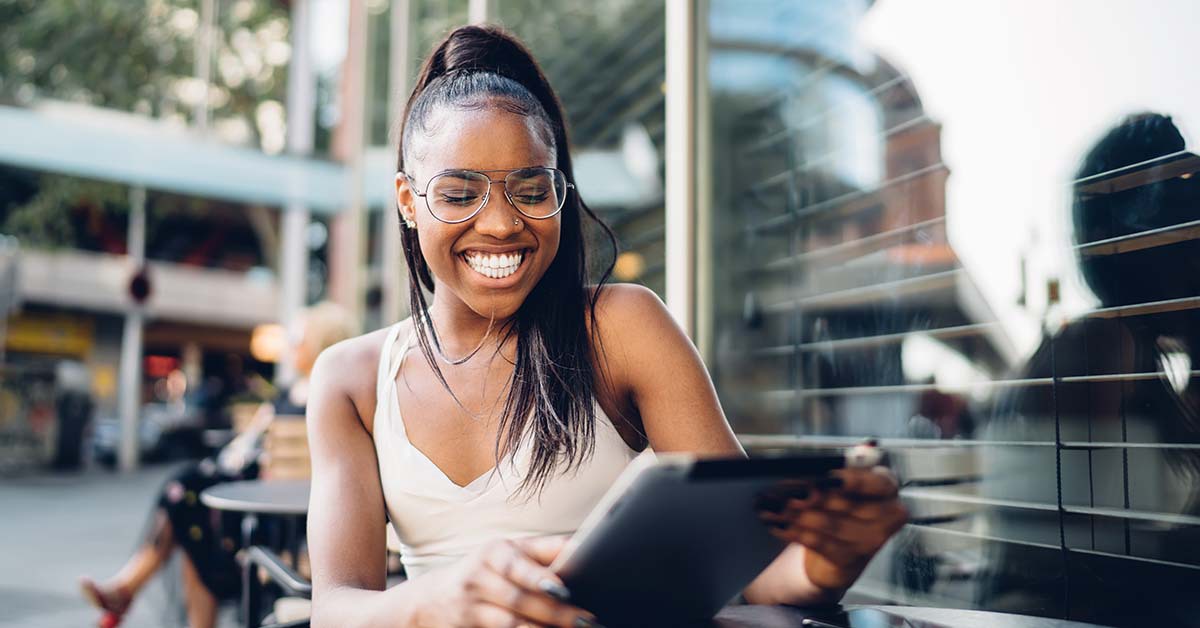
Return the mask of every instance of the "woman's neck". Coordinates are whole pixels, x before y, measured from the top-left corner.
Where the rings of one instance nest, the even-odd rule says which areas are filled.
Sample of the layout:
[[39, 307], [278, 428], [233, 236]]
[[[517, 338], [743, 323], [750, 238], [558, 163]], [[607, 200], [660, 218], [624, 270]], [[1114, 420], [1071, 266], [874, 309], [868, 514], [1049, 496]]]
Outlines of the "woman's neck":
[[436, 331], [438, 341], [446, 358], [457, 358], [465, 355], [482, 346], [480, 353], [492, 354], [498, 340], [504, 336], [512, 317], [501, 319], [482, 316], [453, 295], [439, 296], [446, 291], [436, 291], [429, 309], [429, 318]]

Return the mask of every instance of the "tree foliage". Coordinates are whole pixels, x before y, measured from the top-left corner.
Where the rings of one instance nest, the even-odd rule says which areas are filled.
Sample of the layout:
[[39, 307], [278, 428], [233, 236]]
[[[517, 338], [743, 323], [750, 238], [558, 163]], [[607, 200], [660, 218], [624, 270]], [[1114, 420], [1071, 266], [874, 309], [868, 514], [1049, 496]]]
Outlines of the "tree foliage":
[[[282, 148], [283, 102], [289, 54], [287, 8], [274, 0], [218, 0], [209, 84], [196, 79], [195, 43], [201, 32], [200, 0], [0, 0], [0, 87], [0, 104], [29, 106], [47, 98], [142, 114], [181, 126], [193, 124], [197, 106], [206, 106], [212, 130], [223, 141], [261, 146], [271, 151]], [[128, 196], [125, 186], [49, 173], [36, 177], [36, 192], [0, 185], [0, 208], [5, 232], [18, 236], [28, 247], [74, 246], [78, 238], [69, 215], [73, 208], [99, 200], [104, 207], [124, 212]], [[29, 179], [18, 173], [5, 173], [0, 180]]]

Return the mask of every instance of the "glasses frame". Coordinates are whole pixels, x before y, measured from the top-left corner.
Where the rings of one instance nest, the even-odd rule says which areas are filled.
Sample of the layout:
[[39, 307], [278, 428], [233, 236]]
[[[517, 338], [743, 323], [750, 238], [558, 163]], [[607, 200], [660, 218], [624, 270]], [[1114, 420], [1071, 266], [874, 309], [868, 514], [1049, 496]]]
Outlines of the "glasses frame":
[[[488, 170], [447, 169], [434, 174], [427, 180], [424, 193], [416, 189], [416, 182], [409, 173], [400, 172], [409, 182], [414, 194], [422, 198], [430, 215], [440, 222], [448, 224], [461, 224], [474, 218], [487, 204], [490, 197], [492, 186], [497, 183], [503, 183], [504, 195], [510, 205], [525, 217], [534, 220], [546, 220], [559, 214], [565, 206], [569, 191], [575, 189], [575, 185], [567, 179], [565, 173], [557, 168], [544, 166], [529, 166], [521, 168]], [[489, 184], [482, 200], [471, 214], [459, 220], [446, 220], [440, 217], [433, 211], [427, 196], [429, 186], [436, 178], [451, 173], [460, 173], [477, 174], [488, 180]], [[527, 213], [514, 201], [508, 190], [507, 181], [513, 174], [529, 170], [550, 170], [562, 175], [565, 185], [563, 199], [556, 210], [547, 216], [534, 216]], [[499, 179], [490, 178], [489, 173], [507, 173], [503, 178]]]

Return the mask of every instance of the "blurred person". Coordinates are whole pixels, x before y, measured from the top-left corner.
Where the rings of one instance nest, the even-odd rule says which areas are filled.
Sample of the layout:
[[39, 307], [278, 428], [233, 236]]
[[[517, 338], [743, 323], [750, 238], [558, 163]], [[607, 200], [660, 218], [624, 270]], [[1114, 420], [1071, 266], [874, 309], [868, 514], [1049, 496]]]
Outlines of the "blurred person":
[[[1151, 162], [1174, 154], [1186, 158], [1184, 137], [1169, 116], [1147, 112], [1128, 116], [1108, 131], [1089, 149], [1076, 173], [1072, 215], [1081, 275], [1104, 309], [1140, 305], [1144, 310], [1078, 318], [1045, 339], [1017, 376], [1018, 380], [1104, 375], [1131, 376], [1102, 381], [1008, 388], [996, 401], [984, 438], [997, 441], [1066, 441], [1200, 444], [1200, 388], [1191, 373], [1200, 360], [1200, 324], [1195, 307], [1154, 307], [1155, 303], [1200, 296], [1200, 239], [1173, 236], [1174, 228], [1200, 219], [1200, 186], [1192, 176], [1162, 176]], [[1006, 447], [985, 455], [982, 490], [992, 498], [1054, 504], [1058, 502], [1190, 515], [1200, 514], [1200, 453], [1193, 449], [1138, 450], [1104, 449], [1087, 452], [1085, 461], [1065, 451], [1058, 471], [1052, 448]], [[1155, 594], [1174, 590], [1161, 579], [1137, 572], [1139, 563], [1105, 563], [1078, 553], [1076, 561], [1092, 561], [1069, 577], [1090, 579], [1095, 591], [1085, 608], [1072, 608], [1072, 618], [1122, 625], [1181, 625], [1174, 614], [1180, 603], [1154, 604]], [[988, 560], [989, 572], [979, 594], [983, 607], [1062, 616], [1060, 559], [1055, 552], [1054, 568], [1030, 569], [1050, 559], [1037, 557], [1038, 550], [1014, 544], [997, 544]], [[1141, 552], [1179, 562], [1200, 562], [1200, 527], [1134, 523], [1130, 529], [1097, 526], [1077, 532], [1095, 549], [1129, 553], [1129, 538]], [[1060, 514], [1013, 510], [993, 512], [988, 521], [994, 536], [1030, 540], [1071, 538], [1071, 521], [1060, 531]], [[1145, 180], [1097, 189], [1095, 183], [1132, 176]], [[1125, 236], [1135, 236], [1122, 247], [1103, 248]], [[1163, 233], [1152, 240], [1145, 240], [1146, 233]]]
[[213, 457], [184, 466], [165, 483], [158, 496], [152, 514], [151, 529], [145, 540], [116, 574], [101, 583], [85, 577], [80, 580], [84, 597], [103, 612], [99, 625], [108, 628], [118, 625], [141, 589], [167, 562], [176, 547], [182, 548], [183, 589], [189, 625], [193, 628], [209, 628], [214, 625], [218, 601], [237, 597], [240, 592], [240, 571], [235, 560], [241, 539], [239, 534], [221, 535], [221, 529], [237, 528], [237, 514], [212, 512], [199, 501], [199, 493], [219, 483], [257, 478], [262, 438], [275, 416], [303, 415], [309, 396], [309, 377], [317, 357], [323, 350], [356, 333], [351, 316], [339, 305], [323, 302], [305, 310], [289, 338], [292, 362], [299, 376], [290, 386], [280, 390], [274, 402], [261, 404], [248, 426]]
[[[515, 37], [495, 27], [465, 26], [450, 33], [427, 57], [405, 111], [395, 184], [410, 282], [411, 318], [345, 342], [323, 353], [313, 373], [308, 418], [313, 471], [307, 536], [313, 575], [313, 626], [414, 625], [444, 626], [593, 626], [594, 617], [565, 601], [570, 595], [547, 565], [639, 450], [743, 456], [696, 350], [652, 291], [630, 285], [587, 285], [584, 219], [614, 238], [572, 189], [574, 178], [562, 107], [536, 61]], [[842, 472], [842, 485], [763, 507], [759, 517], [791, 546], [743, 592], [748, 602], [807, 604], [837, 601], [906, 518], [893, 475], [877, 469]], [[385, 522], [395, 525], [408, 580], [385, 591]]]
[[86, 365], [76, 360], [62, 360], [55, 365], [55, 407], [58, 420], [55, 455], [51, 465], [57, 469], [78, 469], [82, 462], [84, 438], [92, 418], [95, 405], [91, 390], [91, 374]]

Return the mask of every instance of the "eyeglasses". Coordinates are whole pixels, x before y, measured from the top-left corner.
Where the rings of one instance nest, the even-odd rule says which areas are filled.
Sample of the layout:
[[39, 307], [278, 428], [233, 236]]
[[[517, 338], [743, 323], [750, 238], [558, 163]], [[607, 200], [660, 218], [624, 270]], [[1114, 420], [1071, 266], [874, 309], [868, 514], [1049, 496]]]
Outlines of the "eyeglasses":
[[[565, 174], [556, 168], [530, 167], [514, 170], [497, 170], [477, 171], [456, 169], [443, 171], [433, 176], [426, 185], [424, 193], [415, 190], [415, 182], [409, 174], [403, 174], [414, 186], [414, 193], [423, 198], [431, 214], [440, 221], [452, 224], [464, 222], [474, 217], [487, 203], [493, 183], [503, 182], [506, 198], [523, 215], [532, 219], [545, 219], [555, 216], [562, 208], [566, 199], [567, 190], [574, 188], [574, 184], [567, 182]], [[490, 179], [488, 173], [507, 172], [503, 179], [498, 180]]]

